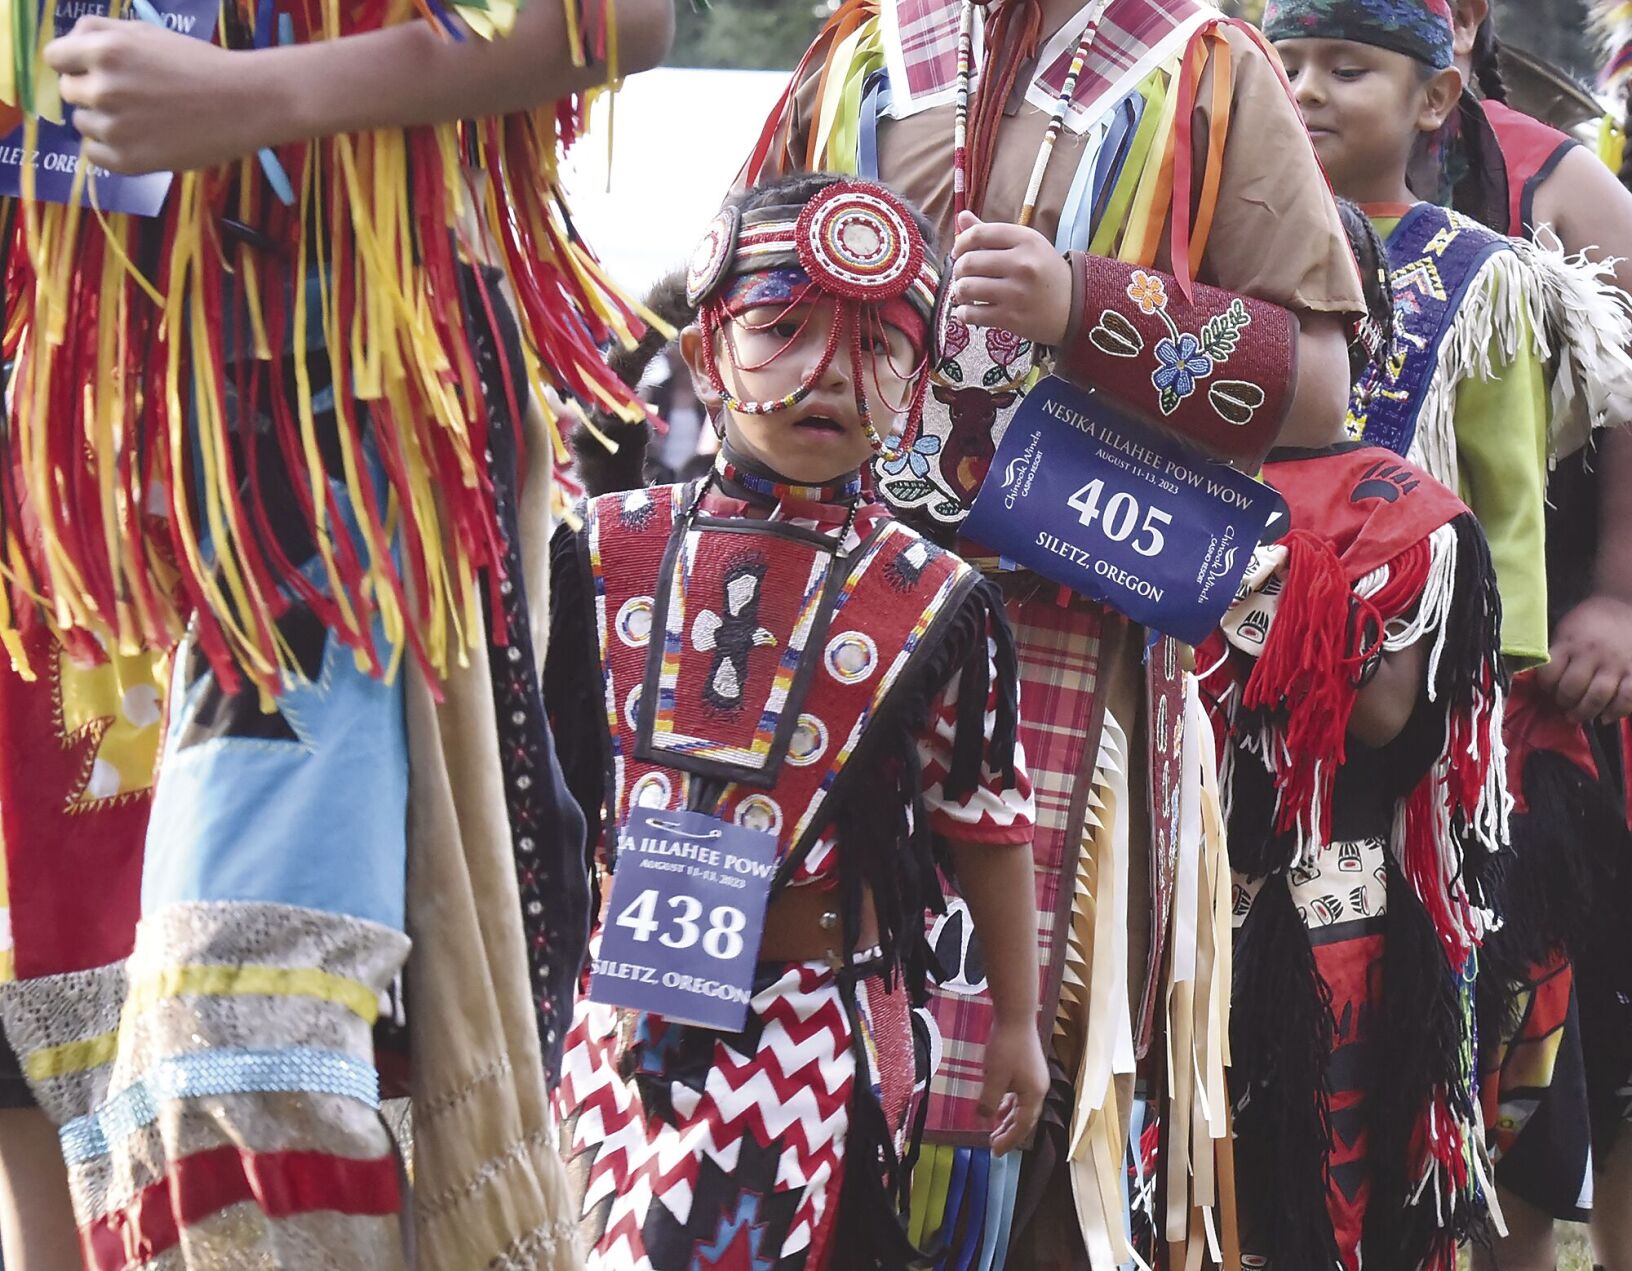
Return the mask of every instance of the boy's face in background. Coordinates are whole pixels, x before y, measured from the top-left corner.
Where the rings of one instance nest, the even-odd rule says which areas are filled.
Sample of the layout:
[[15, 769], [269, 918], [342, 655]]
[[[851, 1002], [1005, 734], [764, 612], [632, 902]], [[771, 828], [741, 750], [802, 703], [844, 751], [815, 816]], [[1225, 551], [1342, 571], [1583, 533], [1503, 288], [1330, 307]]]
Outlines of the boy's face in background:
[[1460, 74], [1453, 70], [1434, 73], [1422, 63], [1403, 54], [1356, 42], [1326, 39], [1290, 39], [1276, 43], [1294, 90], [1295, 97], [1318, 155], [1339, 195], [1360, 203], [1393, 201], [1405, 190], [1405, 174], [1418, 139], [1442, 126], [1460, 95]]

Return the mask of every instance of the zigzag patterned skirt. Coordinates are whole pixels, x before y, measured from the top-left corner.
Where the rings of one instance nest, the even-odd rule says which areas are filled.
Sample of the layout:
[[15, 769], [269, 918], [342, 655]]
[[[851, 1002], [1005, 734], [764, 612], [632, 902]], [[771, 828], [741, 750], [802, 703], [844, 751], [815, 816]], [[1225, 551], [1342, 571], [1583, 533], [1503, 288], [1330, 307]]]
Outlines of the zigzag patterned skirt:
[[[726, 1034], [579, 1000], [556, 1101], [563, 1122], [562, 1152], [575, 1188], [590, 1271], [684, 1271], [721, 1266], [813, 1271], [835, 1264], [834, 1238], [852, 1109], [858, 1096], [878, 1099], [899, 1155], [930, 1068], [926, 1027], [898, 983], [886, 993], [877, 965], [857, 966], [853, 1010], [840, 976], [824, 962], [760, 963], [744, 1031]], [[860, 1056], [865, 1059], [867, 1089], [859, 1086]]]

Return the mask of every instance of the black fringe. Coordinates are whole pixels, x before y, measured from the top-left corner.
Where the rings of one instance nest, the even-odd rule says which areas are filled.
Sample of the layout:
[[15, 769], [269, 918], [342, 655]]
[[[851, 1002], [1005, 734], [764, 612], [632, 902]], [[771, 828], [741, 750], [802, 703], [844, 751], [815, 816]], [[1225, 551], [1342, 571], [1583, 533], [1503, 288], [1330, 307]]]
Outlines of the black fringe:
[[1499, 900], [1504, 925], [1489, 937], [1481, 954], [1477, 998], [1479, 1036], [1486, 1047], [1511, 1037], [1521, 1022], [1525, 991], [1535, 977], [1535, 970], [1563, 953], [1573, 965], [1584, 1033], [1591, 1033], [1586, 1049], [1595, 1143], [1612, 1143], [1620, 1125], [1618, 1088], [1624, 1083], [1632, 1050], [1632, 1014], [1625, 1003], [1632, 999], [1632, 929], [1623, 919], [1632, 898], [1632, 834], [1612, 789], [1561, 754], [1538, 749], [1526, 757], [1522, 777], [1527, 812], [1512, 818], [1512, 844], [1504, 856], [1507, 869]]
[[904, 1271], [932, 1266], [939, 1252], [918, 1249], [909, 1238], [906, 1217], [909, 1169], [896, 1154], [885, 1115], [867, 1080], [868, 1057], [856, 999], [856, 975], [846, 974], [841, 989], [852, 1024], [852, 1049], [857, 1066], [856, 1095], [851, 1105], [846, 1137], [840, 1198], [832, 1240], [837, 1257], [833, 1262], [864, 1271]]
[[[917, 743], [952, 677], [961, 672], [953, 766], [944, 788], [974, 790], [985, 765], [1013, 780], [1018, 672], [1001, 593], [989, 582], [978, 580], [946, 621], [916, 680], [895, 690], [889, 717], [875, 720], [845, 770], [856, 782], [829, 796], [836, 809], [828, 830], [843, 845], [839, 861], [842, 929], [851, 948], [857, 942], [864, 891], [870, 886], [878, 922], [886, 991], [898, 972], [914, 1005], [925, 1000], [933, 955], [925, 934], [924, 912], [942, 910], [944, 901], [936, 867], [951, 873], [949, 852], [929, 827]], [[912, 1246], [904, 1221], [910, 1170], [895, 1158], [883, 1112], [869, 1092], [861, 1091], [852, 1107], [835, 1245], [859, 1268], [893, 1269], [930, 1265], [937, 1253]], [[990, 680], [988, 638], [995, 644], [1000, 703], [991, 746], [982, 745]]]
[[[850, 784], [830, 795], [831, 831], [844, 848], [839, 860], [844, 931], [853, 938], [859, 935], [861, 905], [865, 887], [872, 890], [884, 960], [889, 968], [901, 967], [914, 1002], [923, 1000], [932, 956], [924, 931], [923, 913], [942, 909], [943, 898], [936, 867], [952, 875], [950, 854], [929, 826], [917, 744], [950, 680], [962, 671], [952, 769], [943, 788], [954, 798], [978, 787], [984, 766], [1014, 779], [1018, 671], [1001, 593], [989, 581], [979, 579], [945, 621], [915, 680], [895, 689], [888, 717], [875, 719], [844, 773]], [[991, 746], [982, 746], [987, 693], [989, 637], [995, 643], [1000, 705]], [[982, 685], [978, 697], [969, 688], [971, 681]]]
[[1526, 757], [1521, 777], [1527, 810], [1510, 818], [1511, 847], [1504, 855], [1507, 874], [1499, 896], [1502, 927], [1487, 940], [1481, 962], [1481, 987], [1500, 978], [1524, 979], [1528, 970], [1562, 950], [1573, 959], [1586, 951], [1593, 920], [1594, 856], [1627, 838], [1624, 818], [1604, 795], [1595, 778], [1565, 756], [1538, 748]]
[[1327, 1207], [1328, 1155], [1331, 1138], [1328, 1075], [1335, 1031], [1329, 988], [1319, 975], [1309, 937], [1296, 911], [1284, 872], [1266, 879], [1235, 939], [1231, 1024], [1231, 1088], [1235, 1111], [1237, 1177], [1243, 1211], [1243, 1235], [1271, 1266], [1324, 1271], [1341, 1266]]
[[1479, 1121], [1468, 1094], [1473, 1087], [1463, 1061], [1463, 1027], [1458, 979], [1449, 965], [1430, 918], [1390, 855], [1383, 962], [1383, 1005], [1374, 1032], [1388, 1052], [1375, 1066], [1376, 1083], [1372, 1093], [1370, 1156], [1373, 1168], [1373, 1190], [1366, 1217], [1365, 1246], [1368, 1263], [1405, 1270], [1420, 1267], [1473, 1233], [1483, 1212], [1463, 1205], [1442, 1225], [1431, 1197], [1413, 1206], [1408, 1202], [1417, 1182], [1409, 1168], [1412, 1135], [1430, 1101], [1441, 1090], [1452, 1091], [1452, 1111], [1477, 1126]]
[[[1463, 513], [1450, 524], [1457, 534], [1458, 574], [1449, 611], [1445, 619], [1446, 641], [1436, 682], [1437, 696], [1452, 710], [1470, 710], [1479, 694], [1498, 688], [1505, 693], [1510, 686], [1510, 674], [1501, 653], [1502, 603], [1487, 540], [1473, 513]], [[1462, 848], [1462, 881], [1474, 904], [1499, 910], [1507, 861], [1506, 853], [1493, 853], [1476, 840], [1473, 826], [1460, 814], [1453, 820], [1452, 831]]]
[[[551, 543], [551, 627], [543, 677], [545, 701], [566, 784], [588, 821], [587, 854], [591, 865], [603, 837], [610, 768], [598, 640], [595, 629], [593, 603], [588, 590], [577, 534], [566, 525], [558, 527]], [[592, 894], [592, 904], [598, 912], [599, 894]]]
[[1502, 616], [1502, 603], [1486, 537], [1472, 513], [1464, 512], [1449, 522], [1457, 537], [1458, 575], [1450, 608], [1445, 620], [1446, 645], [1435, 689], [1456, 705], [1470, 705], [1487, 663], [1493, 666], [1497, 685], [1506, 690], [1510, 678], [1499, 653]]

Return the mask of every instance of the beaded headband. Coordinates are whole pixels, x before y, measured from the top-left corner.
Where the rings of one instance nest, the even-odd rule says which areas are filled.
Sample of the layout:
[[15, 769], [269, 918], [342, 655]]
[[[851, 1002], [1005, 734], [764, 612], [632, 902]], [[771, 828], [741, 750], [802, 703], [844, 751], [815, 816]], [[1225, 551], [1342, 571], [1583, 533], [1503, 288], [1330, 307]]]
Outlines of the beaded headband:
[[[908, 333], [920, 358], [904, 431], [895, 441], [903, 443], [919, 423], [927, 382], [923, 362], [943, 277], [908, 206], [894, 193], [872, 182], [843, 180], [826, 187], [802, 205], [761, 207], [745, 212], [727, 206], [715, 219], [695, 251], [687, 275], [687, 294], [713, 347], [722, 347], [737, 370], [733, 342], [722, 337], [726, 320], [750, 307], [830, 302], [838, 308], [824, 355], [794, 391], [775, 401], [742, 400], [729, 390], [717, 362], [710, 361], [710, 379], [728, 407], [741, 414], [768, 414], [792, 409], [808, 397], [837, 354], [841, 333], [848, 328], [857, 407], [875, 451], [885, 447], [875, 428], [864, 379], [863, 328], [869, 323], [887, 323]], [[757, 288], [732, 285], [738, 280], [757, 275], [776, 275], [780, 286], [763, 290], [777, 299], [752, 305]]]
[[1261, 25], [1265, 37], [1274, 42], [1302, 38], [1342, 40], [1375, 46], [1409, 56], [1439, 71], [1454, 64], [1454, 20], [1449, 0], [1268, 0]]

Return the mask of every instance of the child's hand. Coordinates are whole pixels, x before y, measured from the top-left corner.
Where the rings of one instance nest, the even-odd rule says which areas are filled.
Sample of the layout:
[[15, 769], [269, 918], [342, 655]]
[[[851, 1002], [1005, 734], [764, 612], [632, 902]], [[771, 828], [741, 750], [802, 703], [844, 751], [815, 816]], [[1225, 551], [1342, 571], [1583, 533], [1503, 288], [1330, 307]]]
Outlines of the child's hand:
[[1597, 594], [1586, 599], [1560, 619], [1551, 643], [1551, 660], [1535, 672], [1539, 683], [1572, 720], [1583, 723], [1596, 718], [1612, 723], [1632, 713], [1632, 605], [1609, 595]]
[[1033, 229], [1005, 223], [984, 223], [971, 212], [960, 215], [955, 243], [952, 292], [955, 317], [972, 326], [1005, 329], [1041, 345], [1056, 346], [1064, 339], [1070, 320], [1072, 285], [1070, 264], [1043, 235]]
[[995, 1122], [990, 1138], [991, 1150], [1000, 1156], [1021, 1145], [1036, 1126], [1048, 1086], [1048, 1076], [1036, 1026], [1032, 1021], [1025, 1019], [995, 1024], [987, 1045], [984, 1080], [978, 1107], [982, 1116]]
[[86, 159], [99, 166], [120, 173], [191, 170], [239, 158], [256, 150], [252, 130], [257, 111], [233, 89], [233, 54], [211, 43], [138, 22], [94, 17], [81, 18], [69, 34], [51, 42], [44, 51], [45, 61], [59, 74], [62, 101], [73, 108], [72, 123], [84, 138]]

